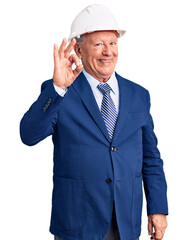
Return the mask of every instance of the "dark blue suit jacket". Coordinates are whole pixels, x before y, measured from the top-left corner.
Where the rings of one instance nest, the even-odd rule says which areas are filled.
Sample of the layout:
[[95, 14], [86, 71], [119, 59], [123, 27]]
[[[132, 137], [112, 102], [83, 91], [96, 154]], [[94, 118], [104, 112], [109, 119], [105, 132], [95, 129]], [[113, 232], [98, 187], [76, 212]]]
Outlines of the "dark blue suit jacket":
[[117, 221], [121, 240], [135, 240], [140, 234], [141, 228], [142, 194], [142, 180], [143, 180], [147, 203], [147, 215], [158, 213], [168, 214], [166, 191], [166, 182], [163, 170], [163, 163], [157, 145], [157, 139], [153, 131], [153, 122], [150, 113], [150, 101], [149, 92], [142, 87], [122, 77], [116, 73], [120, 93], [119, 114], [114, 136], [111, 143], [106, 127], [90, 86], [82, 72], [73, 83], [63, 98], [55, 91], [52, 80], [45, 81], [42, 85], [40, 96], [22, 118], [20, 126], [21, 138], [24, 143], [30, 146], [34, 145], [51, 134], [54, 145], [54, 170], [53, 181], [54, 185], [52, 197], [52, 209], [50, 229], [51, 233], [67, 240], [103, 240], [111, 220], [114, 194]]

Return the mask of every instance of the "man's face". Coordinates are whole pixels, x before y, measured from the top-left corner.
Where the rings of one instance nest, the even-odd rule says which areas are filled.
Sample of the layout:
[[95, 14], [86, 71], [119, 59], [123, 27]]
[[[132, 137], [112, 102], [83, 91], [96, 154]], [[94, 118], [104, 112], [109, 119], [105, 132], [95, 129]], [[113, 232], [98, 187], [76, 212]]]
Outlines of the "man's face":
[[102, 82], [102, 81], [105, 82], [109, 79], [113, 72], [115, 68], [118, 57], [118, 39], [115, 32], [113, 31], [96, 31], [98, 32], [89, 33], [85, 35], [85, 38], [82, 43], [77, 44], [77, 46], [75, 50], [78, 56], [82, 59], [82, 63], [84, 67], [87, 72], [98, 80]]

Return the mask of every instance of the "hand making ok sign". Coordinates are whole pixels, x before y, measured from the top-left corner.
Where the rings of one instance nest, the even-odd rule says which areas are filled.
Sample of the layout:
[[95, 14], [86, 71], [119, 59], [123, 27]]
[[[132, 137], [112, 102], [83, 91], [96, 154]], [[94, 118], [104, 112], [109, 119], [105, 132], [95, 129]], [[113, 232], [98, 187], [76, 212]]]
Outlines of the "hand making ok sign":
[[[68, 39], [64, 38], [58, 51], [58, 45], [54, 43], [54, 68], [53, 81], [55, 85], [63, 89], [64, 89], [71, 85], [78, 75], [81, 73], [83, 65], [80, 62], [80, 60], [76, 54], [74, 54], [70, 55], [71, 51], [73, 50], [76, 43], [76, 39], [75, 41], [74, 37], [66, 49], [67, 40]], [[73, 63], [75, 63], [76, 67], [73, 71], [72, 67]]]

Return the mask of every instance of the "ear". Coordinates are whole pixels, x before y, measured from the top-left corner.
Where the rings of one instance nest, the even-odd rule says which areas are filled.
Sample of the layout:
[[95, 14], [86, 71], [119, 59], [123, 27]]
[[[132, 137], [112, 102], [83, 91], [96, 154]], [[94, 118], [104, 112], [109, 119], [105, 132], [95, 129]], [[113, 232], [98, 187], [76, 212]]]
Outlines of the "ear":
[[79, 43], [76, 43], [74, 47], [74, 50], [77, 56], [81, 59], [82, 58], [81, 51], [81, 47]]

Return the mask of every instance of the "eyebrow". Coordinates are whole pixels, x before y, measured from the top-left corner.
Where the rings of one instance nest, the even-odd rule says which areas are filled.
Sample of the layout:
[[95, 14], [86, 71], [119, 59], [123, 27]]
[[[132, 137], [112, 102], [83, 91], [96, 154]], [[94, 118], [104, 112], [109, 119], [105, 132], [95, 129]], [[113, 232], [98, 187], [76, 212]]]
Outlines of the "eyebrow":
[[[104, 40], [100, 39], [95, 39], [93, 40], [90, 41], [93, 42], [99, 41], [104, 42]], [[112, 38], [114, 39], [110, 39], [109, 42], [113, 41], [117, 41], [119, 39], [115, 38]]]

